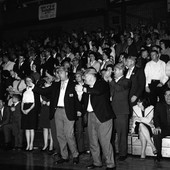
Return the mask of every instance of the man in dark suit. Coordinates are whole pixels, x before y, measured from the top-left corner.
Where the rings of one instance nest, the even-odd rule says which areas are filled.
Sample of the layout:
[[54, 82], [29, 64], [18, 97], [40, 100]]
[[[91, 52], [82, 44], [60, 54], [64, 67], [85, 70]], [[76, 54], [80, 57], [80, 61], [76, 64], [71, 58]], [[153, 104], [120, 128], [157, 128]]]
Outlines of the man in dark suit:
[[[5, 106], [5, 102], [4, 104], [3, 100], [0, 99], [0, 131], [3, 133], [4, 137], [5, 147], [7, 150], [10, 146], [11, 139], [12, 133], [11, 135], [12, 129], [12, 128], [10, 120], [10, 112], [9, 107]], [[0, 138], [2, 138], [1, 136]]]
[[118, 142], [119, 156], [119, 160], [122, 161], [126, 159], [127, 155], [127, 145], [128, 131], [128, 127], [129, 109], [129, 102], [128, 97], [131, 86], [131, 81], [123, 76], [125, 68], [123, 64], [124, 63], [119, 63], [115, 65], [114, 70], [114, 81], [113, 79], [110, 83], [110, 88], [112, 100], [112, 102], [111, 102], [113, 110], [116, 115], [116, 118], [114, 123], [115, 125], [115, 130], [117, 133]]
[[102, 167], [102, 162], [100, 152], [100, 144], [102, 149], [102, 150], [104, 157], [105, 155], [107, 170], [114, 170], [115, 168], [114, 155], [113, 148], [110, 141], [111, 140], [112, 130], [112, 118], [115, 116], [112, 109], [110, 102], [110, 89], [109, 84], [105, 81], [101, 80], [97, 80], [96, 74], [97, 74], [96, 70], [92, 67], [87, 69], [84, 75], [85, 79], [85, 84], [89, 86], [84, 87], [81, 85], [76, 85], [76, 91], [79, 92], [84, 92], [78, 94], [82, 95], [82, 99], [80, 98], [84, 104], [84, 108], [87, 110], [88, 114], [88, 129], [89, 139], [90, 149], [92, 156], [93, 160], [93, 164], [87, 166], [88, 169], [92, 169]]
[[45, 73], [48, 72], [48, 74], [53, 75], [55, 61], [51, 54], [51, 49], [48, 47], [46, 47], [45, 50], [45, 62], [43, 66], [43, 71], [42, 76], [45, 76]]
[[137, 58], [138, 54], [138, 53], [136, 45], [133, 39], [134, 38], [128, 37], [127, 40], [127, 47], [125, 51], [129, 56], [136, 56]]
[[30, 75], [31, 71], [31, 68], [30, 68], [28, 60], [27, 61], [23, 55], [20, 55], [18, 59], [15, 64], [13, 69], [15, 73], [16, 72], [18, 74], [22, 75], [22, 77], [25, 76], [23, 77]]
[[68, 145], [73, 157], [73, 163], [76, 164], [78, 163], [79, 159], [78, 160], [79, 153], [78, 153], [74, 135], [74, 125], [77, 115], [77, 111], [81, 110], [81, 106], [79, 101], [78, 100], [77, 94], [75, 90], [75, 84], [72, 80], [68, 78], [68, 72], [65, 67], [61, 67], [58, 69], [58, 73], [61, 81], [57, 82], [54, 82], [50, 87], [44, 88], [34, 87], [34, 91], [50, 98], [50, 119], [51, 119], [55, 118], [56, 130], [57, 134], [57, 138], [60, 146], [60, 150], [62, 158], [56, 162], [57, 164], [61, 163], [68, 162], [69, 154], [68, 156], [67, 143]]
[[162, 138], [167, 137], [165, 136], [170, 136], [170, 90], [168, 87], [165, 91], [164, 98], [165, 96], [165, 102], [160, 102], [156, 104], [154, 113], [154, 117], [153, 117], [155, 128], [153, 137], [155, 146], [157, 150], [157, 155], [156, 160], [159, 161], [160, 161], [162, 149]]
[[78, 57], [74, 57], [72, 61], [71, 70], [73, 73], [74, 75], [77, 71], [81, 71], [82, 67], [81, 65]]
[[144, 70], [145, 69], [136, 67], [135, 62], [136, 64], [136, 57], [134, 56], [129, 56], [126, 61], [126, 66], [128, 69], [128, 71], [126, 75], [126, 78], [131, 80], [132, 84], [130, 90], [129, 97], [130, 107], [131, 105], [130, 109], [132, 109], [133, 106], [136, 105], [137, 101], [137, 98], [138, 100], [140, 96], [141, 97], [144, 93], [145, 88], [145, 84], [146, 78], [145, 77]]

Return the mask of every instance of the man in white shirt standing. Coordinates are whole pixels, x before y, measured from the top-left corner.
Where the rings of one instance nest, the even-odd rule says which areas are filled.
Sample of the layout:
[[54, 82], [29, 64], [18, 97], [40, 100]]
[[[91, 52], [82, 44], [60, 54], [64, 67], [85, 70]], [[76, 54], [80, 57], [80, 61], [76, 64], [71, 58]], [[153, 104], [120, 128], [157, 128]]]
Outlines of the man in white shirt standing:
[[81, 111], [81, 105], [78, 99], [77, 93], [76, 93], [75, 89], [75, 85], [76, 85], [69, 76], [69, 72], [68, 71], [65, 67], [61, 66], [58, 70], [59, 78], [60, 76], [60, 81], [58, 82], [54, 82], [50, 87], [44, 88], [34, 87], [34, 92], [38, 93], [45, 96], [50, 96], [50, 114], [49, 116], [50, 120], [55, 119], [56, 129], [56, 133], [60, 148], [61, 158], [62, 159], [57, 160], [55, 164], [59, 164], [64, 163], [69, 161], [69, 154], [67, 146], [68, 144], [73, 160], [73, 164], [78, 164], [79, 162], [79, 153], [77, 149], [77, 145], [75, 140], [74, 131], [74, 124], [77, 117], [78, 111]]
[[156, 50], [152, 50], [150, 54], [151, 54], [151, 61], [149, 61], [146, 65], [144, 70], [146, 78], [146, 84], [145, 88], [146, 92], [147, 93], [152, 105], [155, 105], [157, 103], [158, 99], [159, 101], [164, 100], [164, 97], [162, 92], [163, 88], [163, 85], [167, 82], [168, 78], [168, 77], [165, 72], [165, 68], [166, 66], [165, 62], [159, 59], [159, 56], [157, 51]]

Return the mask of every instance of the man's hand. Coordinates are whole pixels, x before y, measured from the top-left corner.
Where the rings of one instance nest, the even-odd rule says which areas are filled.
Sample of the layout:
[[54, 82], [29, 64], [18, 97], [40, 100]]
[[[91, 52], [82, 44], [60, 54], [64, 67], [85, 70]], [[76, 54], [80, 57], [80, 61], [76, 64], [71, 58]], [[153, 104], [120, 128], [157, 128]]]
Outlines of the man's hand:
[[156, 127], [153, 131], [153, 134], [156, 135], [158, 135], [158, 133], [161, 133], [161, 130], [159, 126], [157, 129]]
[[135, 102], [137, 98], [137, 96], [133, 95], [131, 98], [131, 103]]
[[26, 109], [28, 110], [23, 110], [23, 114], [27, 115], [30, 111], [30, 109]]
[[75, 87], [75, 91], [78, 92], [83, 92], [83, 86], [79, 84], [80, 85], [76, 85]]
[[77, 115], [78, 117], [82, 116], [82, 113], [79, 111], [77, 111]]
[[158, 87], [162, 87], [163, 85], [164, 84], [160, 83], [156, 86]]
[[145, 88], [145, 91], [148, 93], [150, 93], [150, 89], [147, 85]]

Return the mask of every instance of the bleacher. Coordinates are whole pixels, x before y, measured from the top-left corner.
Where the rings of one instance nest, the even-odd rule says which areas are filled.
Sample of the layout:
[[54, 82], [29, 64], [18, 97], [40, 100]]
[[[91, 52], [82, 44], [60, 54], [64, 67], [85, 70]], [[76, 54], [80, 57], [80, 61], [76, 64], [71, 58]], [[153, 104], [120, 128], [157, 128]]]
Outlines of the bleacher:
[[[136, 156], [141, 154], [141, 143], [138, 137], [138, 134], [133, 134], [129, 133], [128, 136], [128, 154], [135, 155], [136, 155]], [[162, 139], [162, 157], [169, 158], [170, 158], [170, 136], [166, 136], [168, 137]], [[151, 145], [147, 144], [146, 152], [146, 156], [155, 156], [152, 151]], [[115, 145], [116, 151], [118, 154], [118, 147], [117, 140], [115, 140]], [[129, 126], [129, 132], [131, 132], [132, 119], [131, 121], [130, 119]]]

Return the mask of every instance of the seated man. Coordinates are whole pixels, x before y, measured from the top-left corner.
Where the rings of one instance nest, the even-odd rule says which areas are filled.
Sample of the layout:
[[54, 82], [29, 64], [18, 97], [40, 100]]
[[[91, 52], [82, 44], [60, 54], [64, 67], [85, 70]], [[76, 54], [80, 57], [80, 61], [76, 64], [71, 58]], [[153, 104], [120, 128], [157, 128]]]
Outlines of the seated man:
[[6, 149], [8, 149], [10, 145], [9, 145], [11, 141], [11, 135], [12, 127], [10, 121], [10, 111], [9, 107], [5, 106], [5, 105], [2, 99], [0, 99], [0, 132], [2, 132], [4, 136], [5, 144]]
[[164, 98], [165, 96], [165, 102], [160, 102], [156, 104], [154, 115], [154, 123], [155, 127], [153, 139], [154, 139], [154, 143], [157, 150], [157, 156], [156, 160], [159, 161], [160, 161], [162, 148], [162, 138], [163, 138], [170, 135], [170, 90], [168, 87], [165, 91]]

